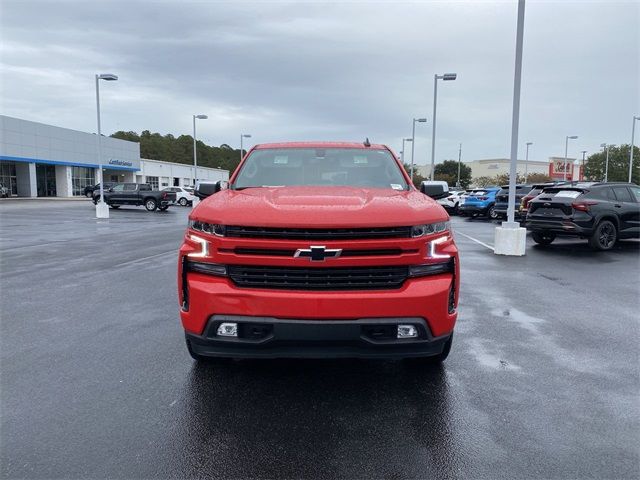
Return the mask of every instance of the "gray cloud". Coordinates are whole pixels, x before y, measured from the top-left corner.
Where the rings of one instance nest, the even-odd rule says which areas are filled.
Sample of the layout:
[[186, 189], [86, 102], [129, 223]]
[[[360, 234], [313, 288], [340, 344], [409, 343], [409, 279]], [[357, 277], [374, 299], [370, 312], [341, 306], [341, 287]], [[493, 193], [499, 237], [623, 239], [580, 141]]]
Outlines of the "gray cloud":
[[[1, 11], [2, 112], [9, 115], [87, 131], [95, 130], [94, 72], [114, 71], [121, 81], [101, 85], [104, 131], [147, 129], [178, 134], [191, 132], [191, 113], [207, 113], [211, 119], [199, 123], [199, 136], [209, 143], [237, 145], [240, 131], [252, 133], [256, 142], [311, 139], [362, 140], [365, 136], [398, 149], [402, 136], [410, 136], [412, 116], [427, 116], [431, 122], [433, 74], [456, 70], [459, 80], [439, 85], [437, 159], [457, 157], [457, 142], [463, 142], [464, 159], [508, 157], [513, 75], [516, 2], [354, 2], [350, 3], [216, 2], [65, 2], [3, 1]], [[638, 2], [527, 2], [520, 142], [533, 141], [532, 159], [564, 154], [564, 135], [580, 135], [569, 154], [597, 150], [600, 143], [629, 143], [632, 114], [640, 113], [638, 24], [640, 9]], [[422, 164], [429, 162], [431, 124], [419, 126], [415, 159]]]

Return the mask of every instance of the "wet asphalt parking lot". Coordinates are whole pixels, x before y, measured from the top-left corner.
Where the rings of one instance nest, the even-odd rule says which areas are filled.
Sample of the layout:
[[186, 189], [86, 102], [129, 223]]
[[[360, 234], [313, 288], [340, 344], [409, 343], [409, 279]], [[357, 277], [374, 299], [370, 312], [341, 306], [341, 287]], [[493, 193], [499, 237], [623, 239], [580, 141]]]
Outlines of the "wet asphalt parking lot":
[[122, 208], [106, 220], [94, 220], [94, 206], [87, 201], [0, 201], [0, 342], [1, 470], [3, 478], [619, 478], [640, 477], [640, 342], [639, 297], [640, 243], [625, 240], [609, 253], [593, 253], [582, 240], [562, 240], [542, 249], [529, 240], [526, 257], [499, 257], [492, 254], [493, 225], [483, 220], [453, 219], [462, 267], [460, 312], [452, 353], [443, 368], [417, 368], [400, 361], [311, 360], [240, 361], [224, 366], [196, 366], [187, 354], [178, 315], [175, 274], [176, 252], [184, 231], [189, 209], [176, 207], [165, 213], [150, 213], [141, 208]]

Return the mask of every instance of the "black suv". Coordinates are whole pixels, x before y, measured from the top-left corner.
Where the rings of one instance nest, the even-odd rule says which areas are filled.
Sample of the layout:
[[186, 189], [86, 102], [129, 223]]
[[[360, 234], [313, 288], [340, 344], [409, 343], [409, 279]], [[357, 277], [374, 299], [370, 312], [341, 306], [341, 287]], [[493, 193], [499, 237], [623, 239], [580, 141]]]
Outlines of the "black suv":
[[532, 232], [532, 239], [539, 244], [548, 245], [558, 236], [575, 236], [588, 239], [591, 247], [600, 250], [612, 249], [618, 239], [640, 237], [640, 186], [628, 183], [593, 183], [579, 183], [547, 188], [537, 197], [530, 202], [526, 219], [526, 228]]
[[[496, 195], [496, 199], [494, 209], [497, 218], [507, 218], [509, 189], [509, 185], [503, 185], [500, 190]], [[522, 198], [530, 192], [532, 188], [532, 185], [515, 185], [515, 192], [516, 194], [515, 199], [514, 214], [516, 218], [520, 215], [519, 208]]]

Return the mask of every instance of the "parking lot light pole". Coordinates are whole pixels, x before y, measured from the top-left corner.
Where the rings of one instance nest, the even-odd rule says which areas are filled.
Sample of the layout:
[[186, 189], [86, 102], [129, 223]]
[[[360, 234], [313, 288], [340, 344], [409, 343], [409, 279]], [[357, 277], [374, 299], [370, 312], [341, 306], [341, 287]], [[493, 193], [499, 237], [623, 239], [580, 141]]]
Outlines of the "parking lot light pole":
[[109, 218], [109, 209], [104, 200], [102, 152], [101, 147], [101, 120], [99, 94], [99, 80], [114, 81], [118, 80], [117, 75], [107, 73], [105, 74], [95, 74], [96, 92], [97, 120], [97, 138], [98, 160], [98, 164], [100, 191], [100, 199], [96, 207], [96, 218]]
[[515, 222], [515, 190], [517, 170], [519, 121], [523, 47], [525, 0], [518, 0], [514, 78], [510, 158], [509, 187], [507, 217], [507, 221], [495, 228], [494, 253], [500, 255], [523, 256], [526, 252], [526, 229]]
[[404, 167], [404, 158], [405, 146], [405, 142], [413, 142], [413, 139], [411, 138], [403, 138], [402, 141], [401, 162], [402, 161]]
[[585, 156], [587, 152], [588, 151], [585, 150], [581, 151], [582, 155], [582, 166], [580, 170], [579, 171], [578, 179], [581, 180], [583, 180], [583, 178], [580, 178], [583, 176], [584, 172]]
[[[576, 139], [579, 137], [574, 135], [575, 136], [566, 136], [565, 143], [565, 148], [564, 165], [563, 180], [566, 181], [567, 177], [567, 165], [568, 145], [568, 140], [571, 139]], [[572, 181], [574, 180], [572, 175]]]
[[251, 134], [241, 134], [240, 137], [240, 161], [242, 161], [243, 157], [243, 139], [246, 138], [251, 138]]
[[534, 143], [532, 142], [527, 142], [526, 145], [525, 167], [524, 183], [526, 184], [527, 183], [528, 173], [528, 165], [529, 151], [529, 147]]
[[608, 173], [609, 153], [609, 147], [606, 143], [602, 143], [600, 146], [603, 148], [606, 156], [605, 163], [604, 180], [602, 181], [607, 182], [608, 180]]
[[633, 117], [632, 128], [632, 134], [631, 139], [630, 154], [629, 167], [628, 182], [631, 183], [632, 179], [633, 154], [634, 152], [634, 140], [635, 126], [635, 122], [636, 120], [640, 120], [640, 116], [635, 116]]
[[437, 100], [437, 80], [441, 79], [445, 81], [451, 81], [456, 80], [458, 74], [454, 73], [446, 73], [443, 75], [434, 74], [434, 91], [433, 110], [432, 129], [431, 162], [431, 166], [430, 179], [432, 182], [434, 178], [435, 158], [435, 151], [436, 129], [436, 122]]
[[413, 120], [412, 131], [411, 144], [412, 142], [411, 158], [411, 162], [410, 175], [412, 181], [413, 181], [414, 173], [414, 162], [415, 140], [415, 126], [416, 122], [421, 123], [426, 123], [428, 119], [424, 118], [417, 118], [419, 119], [414, 118]]
[[457, 179], [456, 186], [459, 187], [460, 187], [460, 183], [461, 163], [461, 153], [462, 143], [459, 143], [459, 147], [458, 164]]
[[194, 167], [194, 181], [193, 186], [196, 187], [197, 177], [197, 151], [196, 128], [196, 119], [208, 119], [208, 116], [203, 114], [195, 115], [194, 113], [193, 118], [193, 145]]

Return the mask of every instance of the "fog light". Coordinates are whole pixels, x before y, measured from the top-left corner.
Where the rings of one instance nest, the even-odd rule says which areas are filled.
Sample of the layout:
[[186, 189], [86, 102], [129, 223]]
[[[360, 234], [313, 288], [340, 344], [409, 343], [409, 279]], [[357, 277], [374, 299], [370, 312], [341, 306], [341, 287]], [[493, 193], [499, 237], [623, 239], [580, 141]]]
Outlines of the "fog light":
[[418, 332], [416, 327], [413, 325], [398, 325], [397, 330], [397, 338], [414, 338], [418, 336]]
[[217, 330], [217, 335], [220, 336], [233, 337], [237, 337], [237, 323], [221, 323]]

